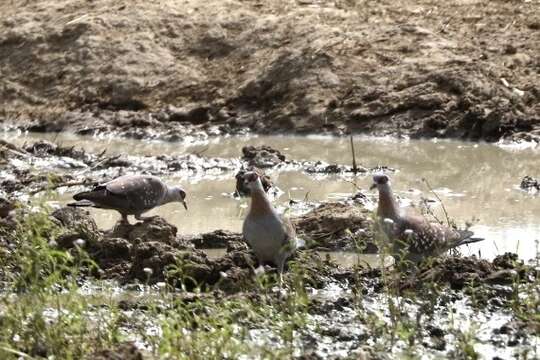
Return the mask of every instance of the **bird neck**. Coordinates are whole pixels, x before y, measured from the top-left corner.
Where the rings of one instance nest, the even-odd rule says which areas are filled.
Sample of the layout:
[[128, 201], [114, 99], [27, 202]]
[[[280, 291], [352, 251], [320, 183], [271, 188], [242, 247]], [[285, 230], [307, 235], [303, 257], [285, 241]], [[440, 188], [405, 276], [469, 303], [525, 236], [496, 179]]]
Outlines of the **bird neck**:
[[382, 218], [389, 218], [393, 220], [397, 220], [399, 216], [399, 209], [391, 188], [389, 184], [385, 184], [383, 185], [379, 185], [379, 199], [377, 215]]
[[258, 216], [264, 215], [270, 213], [268, 212], [273, 212], [273, 207], [264, 190], [261, 185], [261, 188], [256, 188], [251, 190], [251, 202], [249, 211], [251, 215]]
[[165, 204], [176, 201], [176, 197], [175, 193], [171, 188], [167, 188], [167, 190], [165, 193], [165, 194], [161, 200], [160, 204], [162, 205]]

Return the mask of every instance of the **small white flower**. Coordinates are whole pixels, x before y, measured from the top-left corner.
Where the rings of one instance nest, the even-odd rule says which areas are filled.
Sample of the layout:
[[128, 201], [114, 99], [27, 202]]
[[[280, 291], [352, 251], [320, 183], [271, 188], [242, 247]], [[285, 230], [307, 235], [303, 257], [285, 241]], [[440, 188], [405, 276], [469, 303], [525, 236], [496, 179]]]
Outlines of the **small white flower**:
[[153, 274], [153, 270], [151, 268], [147, 267], [145, 267], [144, 269], [143, 267], [143, 272], [147, 274], [147, 275], [151, 275]]
[[355, 233], [355, 235], [364, 235], [366, 232], [366, 230], [361, 228], [362, 229], [358, 229]]
[[225, 272], [221, 271], [220, 270], [220, 274], [219, 272], [221, 278], [228, 278], [228, 276]]
[[260, 265], [259, 267], [254, 270], [255, 275], [259, 276], [265, 273], [265, 271], [264, 266]]
[[78, 247], [84, 247], [85, 243], [85, 240], [81, 239], [78, 239], [74, 241], [73, 244]]
[[50, 240], [52, 241], [49, 241], [48, 245], [51, 247], [53, 247], [53, 248], [58, 246], [58, 243], [54, 240]]
[[383, 223], [389, 224], [393, 224], [394, 222], [393, 220], [389, 218], [385, 218], [383, 221], [385, 222]]
[[162, 289], [166, 287], [166, 283], [164, 282], [157, 282], [156, 285], [158, 288]]
[[411, 235], [415, 232], [411, 229], [406, 229], [404, 232], [405, 235]]

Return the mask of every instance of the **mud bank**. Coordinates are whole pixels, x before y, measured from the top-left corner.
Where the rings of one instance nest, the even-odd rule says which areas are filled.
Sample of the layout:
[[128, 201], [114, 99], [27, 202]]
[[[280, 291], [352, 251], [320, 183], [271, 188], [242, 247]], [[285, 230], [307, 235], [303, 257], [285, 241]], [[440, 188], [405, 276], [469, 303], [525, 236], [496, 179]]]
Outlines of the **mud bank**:
[[[81, 283], [113, 278], [122, 284], [121, 289], [144, 289], [145, 296], [128, 297], [117, 302], [118, 310], [109, 301], [99, 307], [100, 311], [119, 311], [129, 318], [133, 326], [141, 320], [145, 329], [154, 326], [159, 317], [190, 307], [201, 316], [210, 316], [218, 304], [256, 304], [263, 317], [267, 317], [269, 311], [290, 316], [301, 313], [304, 318], [296, 323], [288, 319], [295, 328], [298, 358], [319, 359], [328, 357], [345, 358], [344, 354], [361, 354], [370, 359], [386, 359], [389, 348], [394, 356], [406, 350], [407, 344], [422, 353], [451, 356], [462, 353], [458, 345], [466, 342], [456, 338], [462, 317], [470, 320], [471, 316], [487, 324], [481, 336], [493, 348], [511, 349], [512, 353], [533, 351], [540, 327], [536, 318], [529, 315], [539, 305], [534, 303], [540, 274], [538, 268], [524, 263], [513, 254], [504, 254], [491, 261], [471, 257], [447, 256], [413, 269], [362, 266], [346, 267], [318, 255], [313, 247], [301, 250], [289, 261], [284, 277], [284, 290], [277, 290], [277, 277], [274, 269], [265, 266], [265, 274], [254, 272], [257, 262], [240, 235], [221, 231], [189, 237], [178, 235], [176, 228], [160, 218], [131, 225], [120, 225], [108, 231], [99, 231], [92, 218], [82, 209], [61, 208], [49, 215], [54, 225], [35, 228], [51, 239], [48, 243], [32, 244], [67, 254], [73, 263], [90, 265], [83, 268]], [[17, 236], [11, 236], [25, 230], [8, 218], [0, 223], [0, 241], [6, 273], [0, 273], [1, 278], [19, 270], [12, 262], [14, 255], [27, 245]], [[281, 346], [278, 340], [273, 340], [273, 325], [252, 313], [248, 316], [239, 316], [235, 313], [233, 322], [250, 330], [249, 342], [268, 342], [273, 346]], [[324, 208], [306, 214], [298, 223], [307, 238], [316, 236], [327, 220]], [[100, 358], [122, 354], [139, 360], [146, 353], [128, 341], [95, 354]], [[227, 247], [222, 256], [210, 258], [200, 247]], [[302, 221], [312, 216], [316, 229], [302, 227]], [[414, 329], [413, 334], [401, 332], [403, 327]], [[151, 303], [150, 296], [158, 296], [159, 301]], [[188, 331], [196, 331], [198, 326], [191, 324]], [[13, 228], [6, 232], [7, 224], [12, 224]], [[342, 205], [334, 205], [342, 212]]]
[[0, 120], [9, 126], [36, 131], [73, 131], [84, 134], [111, 132], [135, 138], [157, 138], [173, 140], [253, 131], [260, 133], [362, 133], [404, 135], [415, 137], [446, 137], [495, 141], [501, 138], [540, 141], [538, 51], [539, 18], [535, 1], [485, 3], [478, 1], [442, 4], [431, 0], [384, 1], [373, 3], [303, 1], [289, 3], [191, 0], [181, 4], [171, 1], [156, 3], [138, 1], [127, 6], [116, 1], [55, 1], [27, 2], [16, 6], [7, 1], [0, 5], [0, 12], [5, 15], [0, 24], [0, 67], [3, 75], [0, 96], [5, 101]]
[[[118, 223], [113, 229], [101, 231], [87, 211], [79, 208], [64, 207], [53, 211], [49, 217], [57, 228], [48, 246], [75, 253], [78, 248], [83, 248], [98, 266], [100, 271], [92, 275], [102, 278], [113, 278], [125, 283], [136, 280], [151, 284], [166, 281], [189, 288], [198, 287], [208, 289], [214, 286], [220, 289], [235, 292], [248, 290], [256, 277], [254, 271], [259, 265], [240, 234], [219, 230], [205, 234], [185, 236], [178, 234], [177, 228], [158, 216], [142, 223], [128, 224]], [[368, 267], [360, 271], [362, 278], [355, 278], [358, 273], [355, 269], [341, 267], [327, 258], [322, 258], [315, 250], [350, 250], [362, 252], [376, 252], [378, 240], [374, 239], [373, 223], [357, 205], [340, 203], [327, 203], [298, 218], [292, 218], [301, 237], [305, 239], [306, 245], [291, 259], [291, 264], [302, 267], [305, 276], [314, 284], [325, 285], [328, 281], [369, 282], [374, 277], [382, 281], [382, 272]], [[401, 291], [420, 290], [427, 283], [447, 284], [456, 290], [483, 285], [509, 285], [522, 282], [534, 282], [538, 276], [538, 269], [527, 265], [514, 254], [506, 253], [490, 261], [469, 257], [451, 256], [434, 259], [416, 269], [404, 269], [399, 278]], [[28, 216], [24, 209], [19, 209], [2, 219], [2, 243], [7, 254], [17, 243], [9, 231], [17, 228], [16, 217]], [[210, 258], [203, 249], [224, 248], [223, 255]], [[368, 248], [358, 245], [371, 244]]]
[[[324, 163], [320, 161], [300, 161], [286, 158], [282, 155], [278, 158], [275, 154], [275, 150], [267, 146], [243, 148], [243, 153], [249, 152], [253, 157], [244, 156], [240, 159], [207, 157], [198, 154], [146, 156], [142, 155], [109, 155], [105, 150], [98, 154], [86, 152], [81, 148], [69, 147], [43, 140], [18, 147], [8, 142], [0, 140], [0, 181], [1, 191], [8, 194], [33, 195], [44, 191], [94, 185], [128, 173], [143, 173], [158, 176], [172, 176], [180, 178], [188, 178], [192, 181], [207, 178], [237, 178], [246, 171], [255, 170], [264, 176], [264, 185], [267, 190], [274, 186], [274, 191], [279, 191], [273, 184], [269, 176], [264, 175], [264, 169], [268, 171], [300, 171], [313, 176], [341, 175], [346, 177], [355, 174], [366, 175], [381, 171], [392, 172], [396, 170], [385, 166], [368, 168], [360, 166], [354, 169], [350, 166]], [[241, 183], [237, 183], [236, 194], [246, 194]]]
[[[51, 215], [54, 222], [58, 223], [61, 233], [52, 243], [60, 249], [67, 250], [83, 246], [100, 268], [100, 273], [95, 275], [104, 278], [114, 278], [124, 282], [130, 282], [135, 279], [152, 284], [164, 281], [172, 281], [176, 286], [180, 282], [189, 289], [198, 286], [205, 288], [213, 286], [223, 289], [239, 291], [247, 285], [253, 286], [255, 275], [254, 271], [259, 265], [240, 234], [219, 230], [209, 233], [186, 236], [179, 235], [176, 227], [158, 216], [152, 220], [131, 225], [118, 223], [112, 230], [100, 231], [87, 211], [75, 208], [65, 207], [55, 210]], [[363, 235], [362, 241], [373, 241], [370, 221], [353, 205], [347, 205], [340, 203], [328, 203], [304, 215], [298, 219], [292, 219], [297, 225], [298, 232], [307, 242], [305, 250], [301, 250], [293, 261], [298, 261], [305, 269], [313, 282], [322, 284], [324, 277], [330, 271], [321, 264], [337, 269], [337, 264], [331, 265], [310, 249], [323, 250], [354, 250], [358, 239], [346, 229], [359, 229]], [[225, 248], [223, 256], [211, 260], [202, 249]], [[374, 252], [377, 248], [372, 246], [370, 250]], [[351, 214], [351, 220], [346, 215]]]

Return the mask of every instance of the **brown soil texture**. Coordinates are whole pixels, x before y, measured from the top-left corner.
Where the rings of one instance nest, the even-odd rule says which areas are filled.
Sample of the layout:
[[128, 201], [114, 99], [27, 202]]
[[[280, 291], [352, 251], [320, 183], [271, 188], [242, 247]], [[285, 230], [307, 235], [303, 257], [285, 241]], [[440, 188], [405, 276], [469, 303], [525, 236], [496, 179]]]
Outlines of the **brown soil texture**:
[[[181, 286], [191, 289], [197, 286], [204, 288], [213, 287], [228, 292], [236, 292], [254, 287], [255, 278], [254, 270], [259, 264], [240, 234], [217, 231], [197, 236], [181, 236], [177, 234], [177, 228], [159, 217], [132, 225], [119, 223], [109, 231], [99, 231], [94, 221], [86, 210], [76, 208], [64, 207], [54, 211], [51, 215], [54, 221], [58, 223], [62, 231], [52, 245], [77, 255], [77, 246], [82, 246], [99, 267], [99, 271], [92, 275], [107, 278], [114, 278], [126, 283], [136, 280], [152, 284], [165, 281], [177, 286]], [[328, 264], [315, 253], [298, 251], [291, 260], [301, 262], [305, 267], [305, 280], [312, 285], [321, 287], [335, 266]], [[227, 248], [223, 257], [216, 259], [211, 259], [202, 251], [196, 248], [200, 246], [211, 247], [223, 244]], [[270, 271], [276, 271], [266, 267]]]
[[[32, 195], [47, 190], [54, 190], [62, 187], [89, 186], [108, 181], [126, 173], [145, 173], [160, 176], [174, 174], [188, 176], [193, 179], [204, 176], [209, 173], [218, 174], [227, 174], [241, 167], [242, 162], [236, 159], [214, 158], [203, 157], [195, 154], [175, 155], [139, 156], [126, 154], [120, 155], [109, 155], [104, 152], [96, 155], [74, 147], [67, 147], [43, 140], [28, 144], [22, 148], [0, 139], [0, 198], [4, 192], [8, 194], [19, 193], [28, 193]], [[5, 211], [0, 199], [0, 218]]]
[[[136, 282], [151, 284], [166, 282], [173, 286], [192, 290], [196, 287], [206, 290], [220, 291], [226, 294], [251, 293], [257, 288], [257, 276], [255, 270], [259, 264], [241, 235], [219, 231], [195, 237], [184, 237], [177, 234], [177, 228], [158, 217], [148, 221], [129, 225], [119, 223], [115, 228], [104, 232], [98, 230], [94, 221], [84, 209], [64, 207], [55, 211], [51, 214], [62, 230], [61, 234], [49, 245], [78, 256], [78, 247], [83, 247], [99, 268], [90, 271], [89, 275], [102, 278], [116, 279], [125, 284]], [[471, 257], [451, 256], [436, 258], [417, 267], [390, 272], [385, 275], [381, 269], [372, 269], [368, 267], [343, 268], [309, 249], [299, 249], [288, 261], [288, 267], [302, 268], [301, 273], [287, 270], [284, 275], [285, 284], [293, 284], [300, 274], [304, 283], [314, 288], [322, 288], [330, 283], [341, 282], [355, 285], [357, 290], [365, 294], [380, 292], [387, 285], [394, 286], [402, 292], [421, 291], [431, 284], [437, 284], [473, 294], [478, 303], [495, 308], [511, 305], [515, 293], [513, 289], [517, 284], [534, 284], [540, 274], [538, 270], [518, 259], [517, 255], [507, 253], [489, 261]], [[217, 258], [209, 258], [205, 252], [196, 248], [209, 244], [227, 246], [224, 255]], [[11, 240], [9, 234], [0, 232], [0, 245], [8, 258]], [[312, 211], [314, 219], [317, 215], [323, 219], [316, 224], [323, 224], [329, 220], [319, 214], [326, 211], [323, 207]], [[265, 273], [275, 274], [276, 270], [265, 265]], [[5, 225], [0, 224], [0, 230], [5, 229]]]
[[135, 344], [130, 342], [124, 342], [118, 344], [115, 348], [102, 350], [93, 355], [93, 359], [98, 360], [143, 360], [144, 358], [142, 354]]
[[530, 176], [525, 176], [522, 180], [520, 184], [520, 188], [528, 192], [535, 193], [540, 191], [540, 181]]
[[505, 137], [540, 141], [540, 6], [537, 1], [498, 1], [464, 0], [449, 2], [430, 0], [337, 1], [307, 0], [288, 2], [195, 0], [179, 1], [60, 0], [56, 1], [0, 2], [0, 96], [2, 103], [0, 121], [38, 131], [72, 130], [82, 133], [113, 131], [139, 138], [160, 136], [166, 139], [178, 139], [194, 129], [217, 135], [249, 127], [256, 132], [336, 133], [359, 132], [367, 133], [494, 140]]

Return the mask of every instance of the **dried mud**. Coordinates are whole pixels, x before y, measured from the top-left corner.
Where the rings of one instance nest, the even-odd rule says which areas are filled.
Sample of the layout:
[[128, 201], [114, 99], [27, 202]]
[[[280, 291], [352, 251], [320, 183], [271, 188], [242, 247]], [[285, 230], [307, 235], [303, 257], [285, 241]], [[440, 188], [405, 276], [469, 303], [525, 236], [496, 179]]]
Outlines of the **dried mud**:
[[137, 138], [156, 138], [178, 140], [252, 131], [262, 133], [360, 133], [403, 135], [415, 137], [446, 137], [495, 141], [500, 139], [540, 141], [540, 65], [538, 61], [540, 21], [537, 1], [502, 2], [466, 1], [447, 3], [430, 0], [381, 1], [377, 2], [330, 1], [269, 2], [247, 1], [135, 1], [128, 5], [111, 0], [96, 2], [63, 0], [1, 4], [0, 39], [0, 97], [4, 100], [0, 120], [7, 126], [37, 131], [74, 131], [81, 134], [111, 133]]

